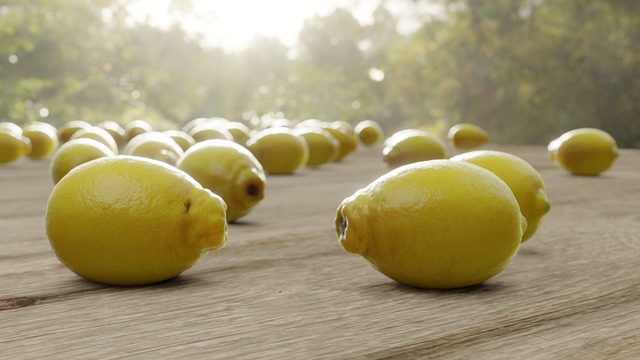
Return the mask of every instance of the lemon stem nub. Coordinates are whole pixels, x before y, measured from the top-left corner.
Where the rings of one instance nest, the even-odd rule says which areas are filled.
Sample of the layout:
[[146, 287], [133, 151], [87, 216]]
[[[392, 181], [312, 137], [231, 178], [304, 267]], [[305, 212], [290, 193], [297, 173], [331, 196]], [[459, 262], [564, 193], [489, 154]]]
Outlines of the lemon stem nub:
[[247, 194], [251, 197], [255, 197], [259, 195], [260, 193], [260, 187], [258, 184], [254, 183], [251, 183], [247, 186], [246, 191], [247, 189]]

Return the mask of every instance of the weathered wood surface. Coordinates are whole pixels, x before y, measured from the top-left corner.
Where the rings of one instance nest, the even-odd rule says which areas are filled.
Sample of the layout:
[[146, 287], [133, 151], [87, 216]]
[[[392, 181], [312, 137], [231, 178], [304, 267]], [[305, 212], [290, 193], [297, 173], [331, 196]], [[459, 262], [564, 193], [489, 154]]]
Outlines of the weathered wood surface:
[[624, 150], [612, 169], [600, 177], [574, 177], [551, 165], [543, 147], [488, 146], [520, 155], [539, 169], [546, 183], [552, 206], [538, 233], [521, 247], [514, 261], [504, 272], [480, 286], [450, 291], [421, 290], [399, 285], [373, 270], [364, 260], [341, 249], [334, 234], [334, 213], [341, 200], [387, 171], [378, 149], [360, 149], [342, 162], [304, 171], [292, 176], [269, 176], [265, 199], [248, 217], [229, 227], [229, 243], [224, 249], [207, 255], [196, 266], [174, 280], [151, 286], [131, 288], [108, 287], [82, 280], [59, 263], [51, 251], [44, 230], [44, 212], [51, 187], [47, 161], [24, 160], [0, 168], [0, 359], [151, 358], [161, 359], [212, 358], [228, 359], [245, 358], [364, 358], [583, 359], [640, 358], [640, 150]]

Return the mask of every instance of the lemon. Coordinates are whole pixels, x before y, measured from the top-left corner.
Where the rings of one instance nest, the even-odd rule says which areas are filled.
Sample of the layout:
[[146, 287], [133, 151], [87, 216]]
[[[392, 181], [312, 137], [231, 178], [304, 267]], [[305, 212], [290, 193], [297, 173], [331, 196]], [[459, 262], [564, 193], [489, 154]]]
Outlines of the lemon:
[[8, 132], [13, 133], [18, 135], [22, 135], [22, 127], [14, 123], [10, 122], [0, 122], [0, 132]]
[[76, 139], [70, 140], [61, 145], [53, 155], [49, 166], [49, 170], [51, 178], [54, 184], [60, 181], [69, 171], [82, 164], [101, 157], [114, 156], [112, 150], [102, 143], [96, 140], [87, 138]]
[[249, 213], [264, 197], [264, 189], [266, 180], [265, 173], [262, 166], [252, 153], [241, 145], [229, 140], [216, 139], [203, 141], [191, 147], [179, 160], [176, 166], [190, 175], [201, 184], [221, 197], [227, 205], [227, 221], [232, 222]]
[[184, 152], [180, 146], [170, 136], [160, 132], [151, 131], [139, 135], [130, 140], [124, 148], [122, 152], [125, 155], [140, 156], [161, 161], [174, 166]]
[[337, 157], [340, 147], [340, 143], [330, 133], [320, 128], [306, 127], [294, 128], [295, 134], [304, 138], [308, 145], [309, 151], [309, 157], [306, 163], [306, 166], [316, 167], [332, 161]]
[[558, 148], [560, 144], [559, 138], [553, 139], [555, 140], [550, 141], [547, 147], [547, 150], [549, 155], [549, 159], [554, 163], [558, 165], [557, 152]]
[[293, 130], [283, 127], [269, 128], [262, 130], [253, 136], [247, 143], [248, 148], [262, 165], [266, 173], [273, 174], [291, 174], [304, 166], [308, 160], [309, 154], [309, 150], [308, 145], [303, 138], [294, 134]]
[[119, 147], [124, 146], [127, 141], [125, 129], [118, 123], [111, 120], [107, 120], [97, 124], [96, 123], [96, 127], [100, 128], [108, 132], [112, 137], [118, 146]]
[[423, 288], [455, 288], [478, 284], [500, 273], [509, 263], [518, 250], [527, 223], [520, 212], [517, 201], [508, 186], [490, 171], [465, 162], [446, 160], [432, 160], [402, 166], [382, 176], [343, 201], [339, 206], [335, 222], [336, 231], [341, 245], [346, 251], [360, 255], [372, 264], [377, 270], [400, 283]]
[[92, 126], [93, 127], [80, 129], [72, 134], [69, 140], [84, 138], [92, 139], [100, 142], [109, 148], [114, 154], [118, 154], [119, 150], [116, 142], [109, 132], [103, 129], [98, 127]]
[[555, 150], [555, 156], [557, 164], [564, 169], [575, 175], [597, 175], [609, 169], [613, 164], [619, 153], [616, 141], [610, 134], [602, 130], [594, 128], [579, 128], [565, 133], [557, 139], [554, 144]]
[[473, 124], [467, 123], [461, 123], [453, 126], [449, 129], [448, 136], [449, 140], [452, 142], [453, 146], [459, 149], [472, 149], [481, 146], [489, 141], [489, 135], [485, 130]]
[[333, 160], [338, 162], [342, 160], [357, 149], [357, 141], [355, 135], [350, 132], [349, 128], [338, 127], [334, 124], [333, 126], [323, 126], [322, 129], [326, 131], [334, 137], [338, 141], [339, 145], [338, 156]]
[[127, 141], [129, 141], [140, 134], [153, 131], [152, 126], [144, 120], [138, 119], [127, 123], [124, 127], [125, 132]]
[[521, 212], [526, 219], [528, 224], [527, 229], [523, 235], [522, 241], [528, 240], [537, 230], [545, 214], [549, 211], [550, 207], [546, 192], [545, 185], [542, 177], [536, 169], [523, 159], [514, 155], [504, 152], [488, 150], [478, 150], [454, 156], [451, 160], [465, 161], [482, 167], [490, 171], [499, 177], [509, 186], [518, 202]]
[[72, 135], [77, 131], [81, 129], [87, 129], [92, 127], [91, 124], [83, 120], [74, 120], [67, 122], [58, 128], [58, 135], [60, 143], [63, 143], [69, 140]]
[[233, 135], [223, 126], [217, 125], [213, 122], [205, 122], [195, 126], [190, 130], [188, 134], [197, 142], [205, 141], [206, 140], [221, 139], [234, 141]]
[[17, 161], [31, 151], [31, 143], [29, 139], [21, 135], [16, 133], [11, 130], [0, 131], [0, 164], [5, 164]]
[[382, 127], [376, 122], [372, 120], [364, 120], [356, 124], [354, 131], [361, 143], [365, 145], [370, 146], [382, 141], [384, 134]]
[[137, 285], [148, 284], [172, 278], [193, 266], [207, 251], [223, 247], [227, 238], [227, 224], [225, 218], [225, 205], [222, 199], [200, 185], [184, 172], [164, 163], [144, 158], [121, 155], [96, 159], [76, 167], [54, 186], [47, 204], [46, 217], [46, 232], [53, 250], [61, 262], [78, 275], [96, 282], [115, 285]]
[[31, 158], [38, 159], [45, 158], [51, 155], [57, 148], [59, 144], [59, 141], [56, 129], [48, 124], [40, 123], [34, 123], [23, 126], [22, 136], [29, 138], [31, 145], [31, 150], [26, 155]]
[[384, 142], [384, 147], [382, 153], [384, 161], [392, 168], [420, 161], [439, 159], [443, 159], [448, 157], [448, 150], [446, 145], [442, 140], [431, 134], [420, 130], [412, 129], [407, 129], [396, 132]]
[[336, 129], [340, 130], [347, 134], [351, 136], [355, 136], [355, 131], [354, 126], [350, 123], [346, 121], [339, 120], [337, 121], [333, 121], [330, 123], [330, 127]]
[[247, 141], [251, 138], [251, 131], [249, 127], [242, 123], [237, 121], [233, 121], [228, 123], [225, 127], [231, 134], [235, 142], [243, 146], [246, 146]]
[[185, 151], [197, 142], [189, 135], [183, 131], [179, 130], [168, 130], [163, 132], [170, 137], [180, 146], [183, 151]]
[[186, 133], [189, 133], [193, 127], [209, 121], [209, 118], [200, 117], [199, 118], [195, 118], [189, 121], [182, 126], [180, 130]]

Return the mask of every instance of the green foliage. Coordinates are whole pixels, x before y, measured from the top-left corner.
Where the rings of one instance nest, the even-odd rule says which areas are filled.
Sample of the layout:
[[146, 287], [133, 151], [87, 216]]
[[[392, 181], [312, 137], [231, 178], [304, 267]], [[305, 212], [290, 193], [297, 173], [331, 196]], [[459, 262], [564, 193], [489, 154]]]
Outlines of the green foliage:
[[367, 118], [379, 121], [388, 133], [413, 126], [442, 132], [457, 122], [474, 122], [489, 131], [496, 142], [544, 144], [568, 129], [586, 126], [598, 127], [611, 133], [622, 146], [636, 146], [640, 140], [640, 24], [640, 3], [634, 0], [602, 1], [573, 0], [430, 0], [443, 9], [433, 17], [419, 12], [425, 2], [402, 0], [418, 15], [422, 25], [413, 35], [400, 35], [397, 30], [401, 19], [391, 13], [383, 0], [373, 13], [371, 21], [363, 25], [346, 8], [307, 20], [295, 48], [290, 50], [276, 40], [259, 37], [245, 51], [235, 54], [202, 45], [202, 39], [186, 32], [179, 24], [189, 20], [195, 9], [190, 0], [172, 1], [174, 23], [162, 30], [147, 23], [131, 23], [124, 0], [67, 1], [63, 0], [12, 0], [0, 5], [0, 121], [24, 122], [44, 119], [55, 125], [77, 118], [95, 122], [111, 119], [124, 123], [140, 117], [159, 127], [174, 127], [193, 118], [220, 116], [239, 121], [271, 114], [295, 120], [311, 118], [357, 122]]

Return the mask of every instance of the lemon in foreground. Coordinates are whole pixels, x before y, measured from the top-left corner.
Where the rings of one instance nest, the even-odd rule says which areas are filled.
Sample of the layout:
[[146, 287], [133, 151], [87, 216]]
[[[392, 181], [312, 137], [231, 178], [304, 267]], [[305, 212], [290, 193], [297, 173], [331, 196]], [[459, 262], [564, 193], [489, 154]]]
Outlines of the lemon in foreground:
[[242, 146], [230, 140], [216, 139], [218, 140], [206, 140], [195, 145], [185, 152], [176, 165], [180, 169], [186, 172], [206, 188], [221, 196], [227, 205], [227, 222], [232, 222], [247, 214], [263, 199], [266, 179], [263, 167], [251, 152]]
[[207, 251], [222, 247], [227, 239], [226, 207], [222, 199], [205, 188], [184, 172], [164, 163], [148, 159], [121, 155], [97, 159], [76, 167], [54, 186], [48, 201], [46, 213], [46, 232], [52, 248], [60, 261], [79, 276], [97, 282], [115, 285], [137, 285], [148, 284], [172, 278], [193, 266]]
[[499, 178], [488, 170], [466, 162], [446, 160], [432, 160], [402, 166], [387, 173], [343, 201], [338, 208], [335, 224], [337, 235], [342, 246], [346, 251], [361, 255], [383, 274], [401, 283], [422, 288], [456, 288], [478, 284], [500, 273], [509, 263], [516, 253], [526, 226], [526, 221], [520, 212], [518, 204], [509, 187]]
[[376, 122], [372, 120], [364, 120], [355, 125], [354, 131], [360, 142], [367, 146], [371, 146], [383, 140], [384, 134], [382, 127]]
[[557, 139], [553, 145], [552, 150], [555, 154], [551, 153], [551, 159], [555, 158], [557, 164], [564, 169], [575, 175], [597, 175], [609, 169], [613, 164], [619, 153], [616, 141], [610, 134], [602, 130], [594, 128], [579, 128], [565, 133]]
[[452, 126], [449, 130], [448, 137], [455, 148], [462, 149], [472, 149], [481, 146], [489, 141], [489, 135], [485, 130], [476, 125], [468, 123], [462, 123]]
[[112, 150], [102, 143], [96, 140], [88, 138], [81, 138], [68, 141], [59, 147], [52, 157], [49, 168], [51, 178], [54, 184], [58, 182], [70, 171], [74, 168], [80, 165], [95, 159], [115, 155]]
[[448, 150], [446, 145], [442, 140], [431, 134], [420, 130], [412, 129], [406, 129], [395, 133], [385, 141], [382, 153], [384, 161], [392, 168], [416, 162], [437, 159], [443, 159], [448, 157]]
[[19, 160], [31, 151], [31, 143], [29, 139], [17, 133], [7, 130], [9, 131], [0, 131], [0, 164], [7, 164]]
[[482, 167], [490, 171], [499, 177], [509, 186], [518, 202], [521, 212], [527, 221], [527, 228], [523, 236], [522, 241], [528, 240], [537, 230], [545, 214], [549, 211], [550, 207], [546, 192], [545, 185], [542, 177], [536, 169], [523, 159], [514, 155], [504, 152], [488, 150], [478, 150], [454, 156], [451, 160], [465, 161]]
[[309, 156], [309, 150], [308, 145], [302, 137], [295, 135], [291, 129], [282, 127], [270, 128], [261, 131], [252, 137], [247, 143], [248, 148], [262, 165], [266, 173], [273, 174], [292, 174], [306, 164]]

